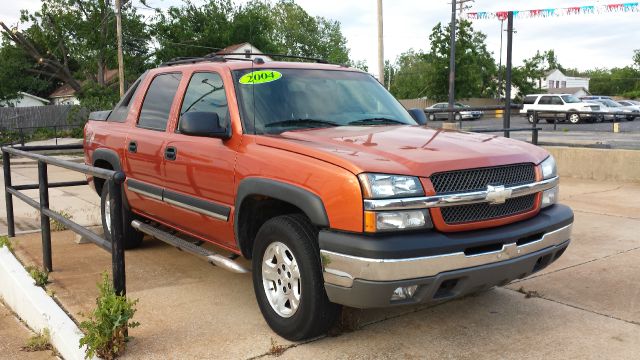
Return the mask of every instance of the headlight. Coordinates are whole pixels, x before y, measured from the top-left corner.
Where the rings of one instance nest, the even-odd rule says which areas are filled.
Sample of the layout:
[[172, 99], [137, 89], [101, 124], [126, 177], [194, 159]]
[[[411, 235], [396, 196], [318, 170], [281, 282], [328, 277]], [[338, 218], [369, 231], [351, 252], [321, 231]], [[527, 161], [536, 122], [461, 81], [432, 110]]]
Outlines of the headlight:
[[551, 155], [541, 163], [542, 174], [544, 180], [556, 177], [557, 175], [557, 169], [555, 159]]
[[374, 199], [400, 197], [420, 196], [425, 195], [418, 177], [393, 175], [364, 173], [359, 175], [358, 177], [363, 189], [364, 197], [368, 199]]
[[399, 230], [424, 229], [433, 227], [432, 222], [427, 209], [419, 209], [421, 210], [398, 211], [385, 211], [375, 212], [365, 211], [365, 232], [375, 232]]

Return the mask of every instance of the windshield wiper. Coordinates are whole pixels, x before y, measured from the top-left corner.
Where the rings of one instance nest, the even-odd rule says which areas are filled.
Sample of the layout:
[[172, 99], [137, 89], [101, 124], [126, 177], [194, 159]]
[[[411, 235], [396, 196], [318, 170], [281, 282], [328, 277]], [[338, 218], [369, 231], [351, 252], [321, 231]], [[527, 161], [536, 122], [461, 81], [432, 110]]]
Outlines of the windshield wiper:
[[368, 125], [389, 124], [407, 124], [403, 122], [398, 120], [382, 117], [375, 117], [373, 118], [367, 118], [353, 121], [349, 122], [349, 125]]
[[287, 120], [277, 121], [272, 123], [266, 124], [265, 127], [289, 126], [304, 127], [322, 127], [335, 126], [339, 126], [340, 124], [331, 121], [314, 119], [289, 119]]

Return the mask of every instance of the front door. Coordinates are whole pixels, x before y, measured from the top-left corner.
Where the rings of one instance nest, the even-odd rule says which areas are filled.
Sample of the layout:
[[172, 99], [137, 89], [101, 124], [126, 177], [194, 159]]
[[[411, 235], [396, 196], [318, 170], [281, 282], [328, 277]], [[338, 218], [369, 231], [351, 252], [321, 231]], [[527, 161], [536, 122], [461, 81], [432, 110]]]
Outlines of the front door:
[[165, 148], [168, 152], [164, 162], [165, 195], [164, 200], [171, 205], [173, 214], [172, 220], [190, 233], [206, 238], [228, 247], [235, 247], [231, 216], [234, 200], [234, 168], [236, 153], [231, 140], [184, 135], [179, 132], [179, 123], [181, 116], [189, 112], [217, 113], [221, 126], [231, 126], [226, 90], [221, 76], [216, 72], [194, 72], [189, 80], [174, 131], [169, 131]]

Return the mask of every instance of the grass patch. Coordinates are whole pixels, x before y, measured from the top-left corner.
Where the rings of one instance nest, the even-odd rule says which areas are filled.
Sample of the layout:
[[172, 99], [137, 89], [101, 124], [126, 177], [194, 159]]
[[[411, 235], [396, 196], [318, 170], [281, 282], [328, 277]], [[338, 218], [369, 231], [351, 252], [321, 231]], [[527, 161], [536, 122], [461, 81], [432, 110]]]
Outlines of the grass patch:
[[[51, 231], [57, 232], [58, 231], [63, 231], [68, 229], [66, 225], [52, 218], [50, 218], [50, 225]], [[68, 220], [72, 220], [72, 215], [68, 212], [64, 210], [57, 211], [57, 213], [61, 215], [63, 217]]]
[[13, 253], [14, 250], [13, 245], [11, 241], [8, 236], [0, 236], [0, 248], [5, 247], [7, 247], [9, 251]]
[[87, 345], [87, 349], [86, 358], [90, 358], [96, 355], [103, 359], [108, 360], [114, 359], [123, 353], [128, 339], [126, 335], [128, 328], [138, 327], [140, 323], [131, 321], [136, 311], [135, 306], [138, 300], [130, 300], [123, 296], [116, 294], [111, 281], [107, 273], [102, 273], [102, 281], [98, 283], [98, 287], [100, 294], [96, 300], [96, 307], [90, 315], [88, 320], [81, 322], [80, 327], [85, 334], [80, 340], [79, 346]]
[[28, 266], [24, 268], [34, 280], [35, 281], [35, 285], [44, 288], [49, 282], [48, 275], [50, 274], [45, 270], [41, 269], [35, 266]]
[[53, 347], [50, 342], [50, 335], [49, 331], [46, 327], [41, 333], [35, 334], [28, 339], [26, 344], [21, 349], [22, 351], [31, 352], [53, 350]]

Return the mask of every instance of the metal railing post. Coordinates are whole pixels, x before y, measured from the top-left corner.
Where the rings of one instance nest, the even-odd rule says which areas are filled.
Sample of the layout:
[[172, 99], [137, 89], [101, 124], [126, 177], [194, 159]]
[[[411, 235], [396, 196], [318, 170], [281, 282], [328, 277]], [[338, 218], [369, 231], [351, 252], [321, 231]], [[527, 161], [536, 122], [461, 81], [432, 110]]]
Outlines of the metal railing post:
[[19, 133], [21, 146], [24, 146], [25, 144], [25, 138], [23, 128], [19, 128]]
[[2, 151], [3, 166], [4, 178], [5, 194], [5, 198], [7, 218], [8, 236], [11, 237], [15, 237], [15, 230], [13, 200], [12, 194], [8, 192], [8, 188], [12, 186], [11, 172], [10, 167], [10, 156], [8, 152]]
[[125, 255], [124, 254], [124, 226], [122, 194], [121, 186], [125, 179], [124, 173], [118, 170], [108, 182], [110, 201], [111, 227], [111, 239], [112, 265], [113, 283], [116, 294], [124, 296], [126, 292]]
[[40, 216], [42, 240], [43, 262], [43, 268], [49, 272], [53, 271], [52, 265], [51, 242], [50, 219], [43, 211], [45, 209], [49, 209], [48, 175], [47, 167], [47, 163], [40, 160], [38, 163], [38, 177], [40, 201]]

